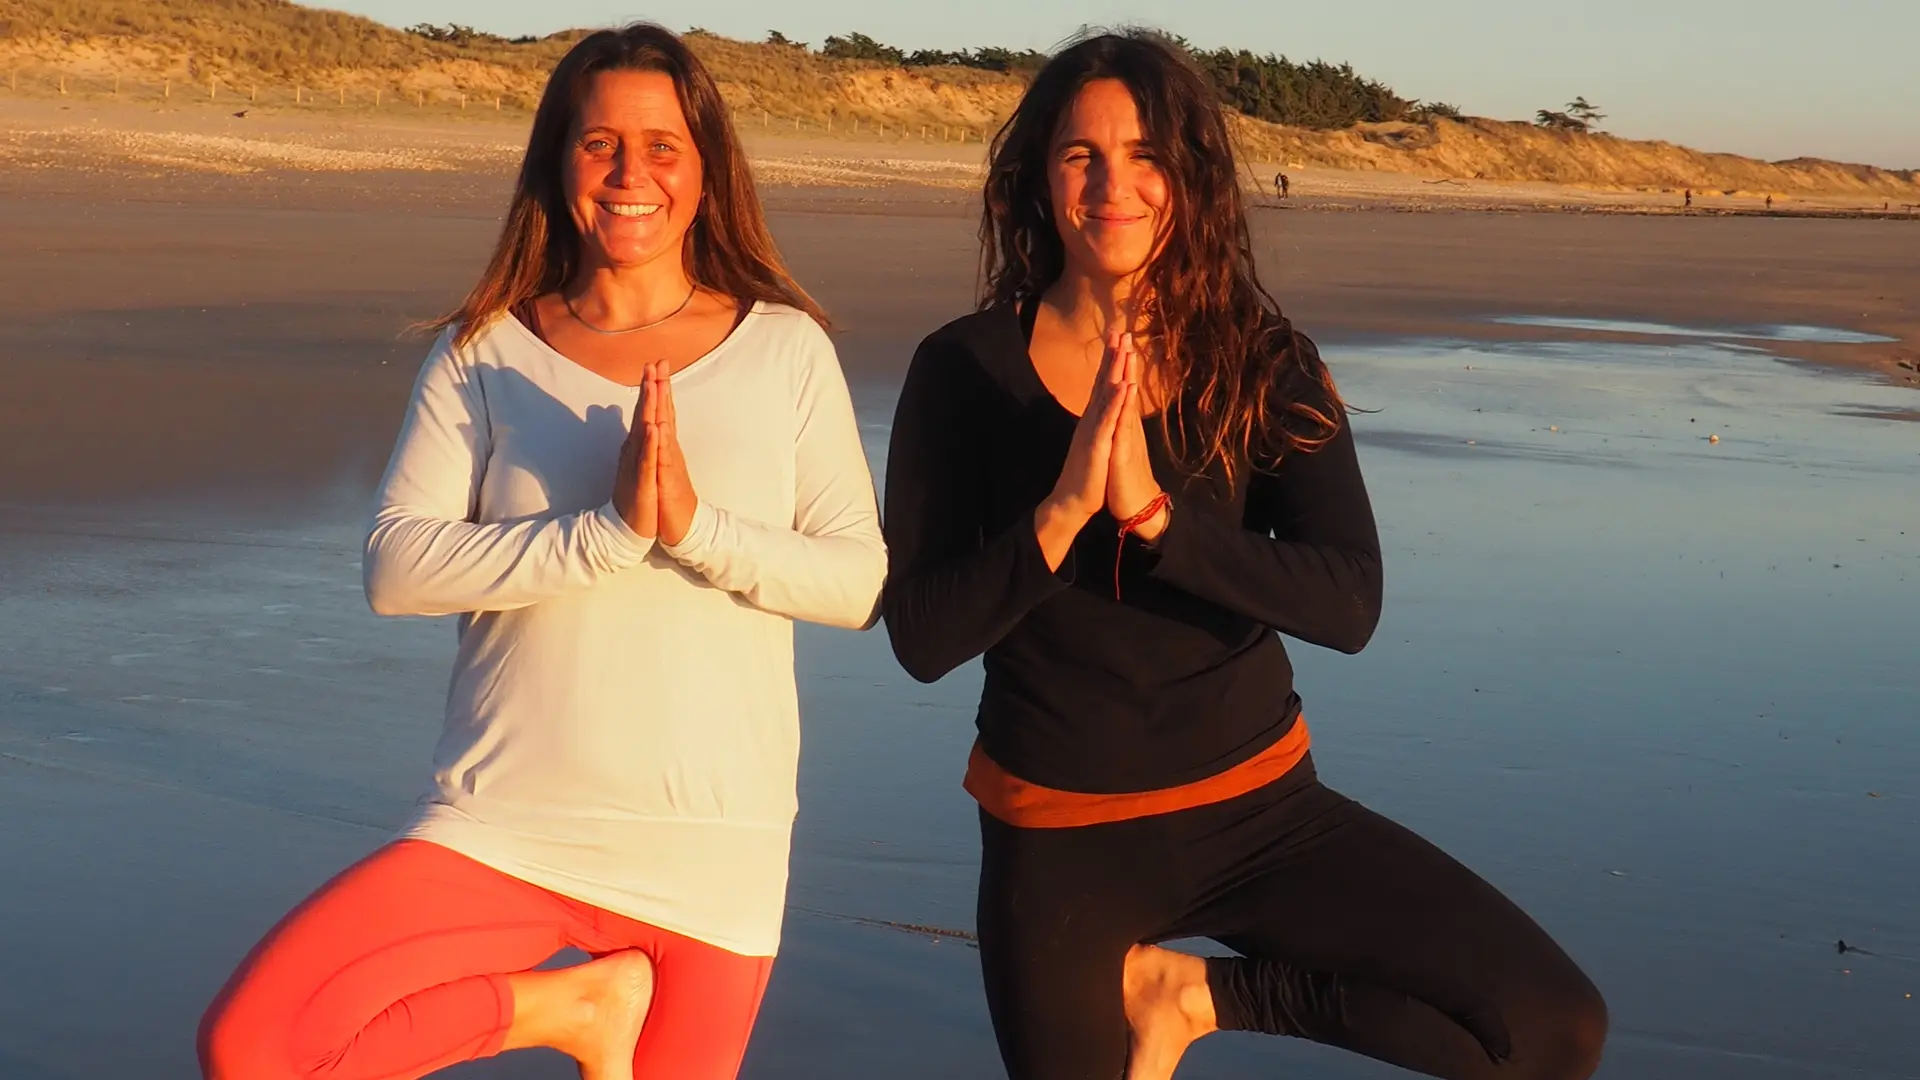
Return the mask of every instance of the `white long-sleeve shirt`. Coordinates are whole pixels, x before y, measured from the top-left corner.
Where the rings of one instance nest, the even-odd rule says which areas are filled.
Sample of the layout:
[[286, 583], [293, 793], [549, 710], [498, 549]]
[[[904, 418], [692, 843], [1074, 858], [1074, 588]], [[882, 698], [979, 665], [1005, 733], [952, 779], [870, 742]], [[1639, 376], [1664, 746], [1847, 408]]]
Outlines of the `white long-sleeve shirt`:
[[613, 509], [609, 494], [638, 393], [564, 358], [512, 317], [503, 317], [462, 348], [443, 335], [427, 357], [380, 491], [365, 554], [365, 588], [375, 611], [391, 615], [459, 615], [459, 642], [430, 792], [403, 836], [432, 841], [551, 891], [746, 955], [772, 955], [778, 947], [796, 795], [798, 723], [791, 620], [858, 628], [872, 624], [886, 565], [874, 494], [846, 384], [829, 338], [807, 315], [782, 305], [759, 303], [715, 350], [672, 376], [678, 436], [700, 505], [684, 542], [670, 547], [636, 535]]

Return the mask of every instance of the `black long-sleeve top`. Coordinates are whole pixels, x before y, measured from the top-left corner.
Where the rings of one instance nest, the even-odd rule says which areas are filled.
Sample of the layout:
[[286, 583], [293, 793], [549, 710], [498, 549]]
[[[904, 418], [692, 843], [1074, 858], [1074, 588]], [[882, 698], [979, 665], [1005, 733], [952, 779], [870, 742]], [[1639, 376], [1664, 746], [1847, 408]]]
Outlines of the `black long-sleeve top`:
[[1082, 530], [1057, 572], [1048, 568], [1036, 536], [1034, 514], [1060, 475], [1077, 419], [1048, 392], [1028, 358], [1029, 329], [1014, 306], [1004, 304], [951, 322], [921, 343], [905, 379], [891, 434], [883, 525], [892, 567], [882, 608], [895, 654], [911, 676], [928, 683], [984, 653], [984, 686], [977, 719], [981, 749], [1001, 768], [1024, 781], [1062, 790], [1099, 794], [1150, 791], [1204, 779], [1258, 755], [1288, 733], [1301, 713], [1290, 662], [1277, 632], [1349, 653], [1362, 649], [1378, 621], [1382, 584], [1379, 541], [1348, 425], [1317, 380], [1302, 372], [1278, 390], [1341, 417], [1338, 434], [1314, 453], [1288, 452], [1277, 467], [1192, 476], [1174, 462], [1158, 422], [1145, 425], [1152, 468], [1174, 501], [1170, 523], [1152, 549], [1131, 538], [1120, 552], [1120, 599], [1114, 597], [1118, 522], [1102, 512]]

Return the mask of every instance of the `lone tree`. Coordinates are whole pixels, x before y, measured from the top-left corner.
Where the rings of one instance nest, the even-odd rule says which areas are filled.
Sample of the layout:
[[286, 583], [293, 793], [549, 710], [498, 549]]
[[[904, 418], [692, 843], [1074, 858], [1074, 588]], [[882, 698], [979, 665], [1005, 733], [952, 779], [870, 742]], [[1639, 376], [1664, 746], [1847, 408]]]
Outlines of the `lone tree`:
[[1566, 113], [1573, 118], [1578, 120], [1585, 126], [1585, 130], [1597, 130], [1599, 122], [1606, 118], [1606, 114], [1590, 103], [1582, 96], [1578, 96], [1566, 106]]
[[1568, 104], [1564, 111], [1537, 110], [1535, 124], [1541, 128], [1581, 133], [1591, 133], [1597, 130], [1597, 123], [1606, 116], [1580, 95]]
[[1534, 125], [1555, 131], [1577, 131], [1582, 135], [1590, 135], [1599, 129], [1599, 122], [1607, 118], [1607, 113], [1597, 110], [1596, 106], [1584, 98], [1576, 98], [1567, 103], [1567, 111], [1540, 110], [1534, 113]]

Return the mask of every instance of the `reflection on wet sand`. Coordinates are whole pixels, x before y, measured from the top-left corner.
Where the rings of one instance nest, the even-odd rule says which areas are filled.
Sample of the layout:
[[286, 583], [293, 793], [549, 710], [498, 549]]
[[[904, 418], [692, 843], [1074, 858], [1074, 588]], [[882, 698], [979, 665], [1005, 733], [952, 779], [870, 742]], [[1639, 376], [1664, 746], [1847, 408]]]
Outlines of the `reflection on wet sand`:
[[[1356, 659], [1296, 650], [1329, 781], [1430, 835], [1511, 893], [1570, 947], [1610, 995], [1616, 1034], [1603, 1077], [1884, 1078], [1909, 1075], [1920, 869], [1902, 857], [1920, 820], [1911, 628], [1920, 590], [1920, 502], [1895, 495], [1917, 464], [1911, 425], [1838, 413], [1901, 410], [1903, 392], [1704, 342], [1665, 346], [1573, 342], [1488, 345], [1414, 341], [1327, 349], [1350, 402], [1387, 546], [1389, 603], [1375, 646]], [[453, 627], [445, 621], [373, 619], [358, 592], [359, 488], [349, 483], [292, 511], [156, 504], [0, 507], [0, 801], [1, 925], [0, 1074], [49, 1080], [137, 1069], [160, 1080], [193, 1076], [191, 1026], [219, 980], [272, 918], [407, 815], [436, 732]], [[923, 687], [896, 671], [882, 637], [806, 629], [799, 637], [805, 741], [788, 940], [746, 1070], [748, 1078], [997, 1075], [971, 950], [974, 811], [960, 788], [978, 669]], [[1224, 1038], [1201, 1045], [1183, 1076], [1386, 1077], [1386, 1068], [1301, 1044]], [[564, 1062], [535, 1055], [464, 1066], [458, 1076], [514, 1078], [567, 1075]], [[870, 455], [883, 453], [892, 387], [856, 379]]]

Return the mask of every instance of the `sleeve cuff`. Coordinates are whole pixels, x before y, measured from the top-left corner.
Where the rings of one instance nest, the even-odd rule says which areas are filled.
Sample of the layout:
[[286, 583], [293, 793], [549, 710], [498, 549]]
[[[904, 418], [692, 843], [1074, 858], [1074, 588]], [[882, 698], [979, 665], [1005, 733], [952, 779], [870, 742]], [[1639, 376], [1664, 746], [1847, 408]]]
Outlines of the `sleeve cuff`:
[[1077, 567], [1074, 549], [1070, 545], [1058, 569], [1050, 569], [1047, 564], [1045, 554], [1041, 548], [1031, 514], [1022, 517], [1014, 527], [1019, 535], [1016, 541], [1017, 556], [1014, 565], [1015, 580], [1023, 584], [1039, 585], [1043, 590], [1049, 585], [1070, 586], [1076, 581]]
[[697, 506], [686, 534], [678, 544], [661, 543], [661, 549], [677, 561], [691, 565], [704, 553], [710, 549], [719, 526], [719, 513], [711, 504], [701, 500]]
[[1194, 530], [1191, 519], [1192, 511], [1186, 507], [1185, 500], [1175, 500], [1170, 508], [1166, 527], [1152, 545], [1141, 544], [1142, 549], [1152, 561], [1148, 571], [1149, 576], [1163, 580], [1173, 580], [1188, 558], [1190, 543]]
[[655, 539], [638, 535], [624, 520], [610, 499], [595, 515], [601, 522], [610, 552], [617, 564], [623, 567], [636, 564], [645, 558], [655, 544]]

